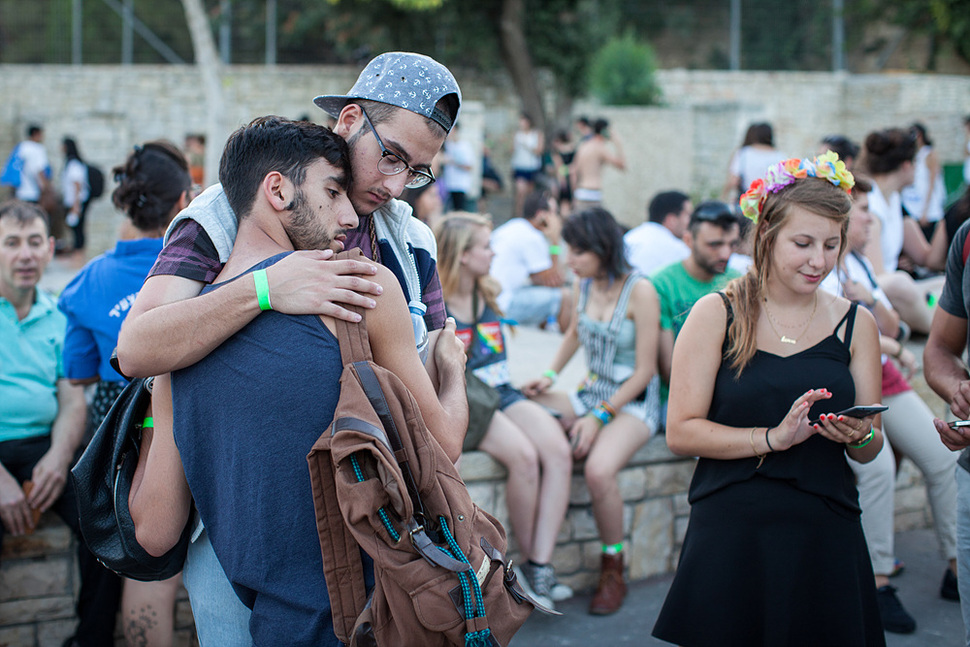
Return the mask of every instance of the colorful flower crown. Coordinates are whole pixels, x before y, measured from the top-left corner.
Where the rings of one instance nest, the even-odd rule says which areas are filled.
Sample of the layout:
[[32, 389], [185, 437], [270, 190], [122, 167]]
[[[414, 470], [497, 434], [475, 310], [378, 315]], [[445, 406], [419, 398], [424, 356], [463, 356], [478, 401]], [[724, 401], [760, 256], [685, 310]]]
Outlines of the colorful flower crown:
[[739, 203], [743, 214], [757, 224], [757, 222], [768, 193], [777, 193], [800, 178], [813, 177], [827, 180], [847, 193], [851, 193], [855, 179], [835, 152], [829, 151], [812, 160], [806, 159], [800, 160], [796, 158], [785, 160], [769, 168], [764, 179], [758, 179], [752, 182], [749, 189], [741, 196]]

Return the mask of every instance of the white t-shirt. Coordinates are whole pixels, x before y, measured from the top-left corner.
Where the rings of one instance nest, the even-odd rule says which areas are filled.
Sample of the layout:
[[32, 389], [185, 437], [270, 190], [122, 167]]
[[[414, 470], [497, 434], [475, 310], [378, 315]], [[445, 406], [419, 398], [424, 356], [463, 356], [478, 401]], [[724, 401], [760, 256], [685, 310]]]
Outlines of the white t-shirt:
[[38, 175], [47, 171], [49, 162], [46, 150], [41, 143], [31, 140], [25, 140], [18, 146], [18, 155], [23, 162], [20, 185], [16, 191], [16, 197], [21, 200], [36, 202], [41, 198], [41, 189], [38, 179]]
[[873, 183], [873, 187], [868, 196], [870, 213], [876, 216], [881, 223], [881, 229], [880, 246], [883, 257], [883, 272], [888, 273], [894, 272], [898, 267], [898, 261], [903, 245], [903, 216], [900, 196], [898, 192], [894, 192], [886, 199], [877, 185]]
[[[445, 152], [450, 161], [444, 165], [443, 178], [444, 184], [450, 192], [470, 193], [473, 182], [472, 172], [474, 165], [474, 153], [471, 146], [467, 142], [460, 141], [446, 141], [444, 145]], [[460, 167], [467, 166], [467, 170]]]
[[543, 233], [523, 218], [514, 218], [494, 230], [491, 236], [491, 245], [494, 255], [491, 265], [490, 273], [500, 284], [502, 289], [496, 301], [501, 309], [507, 310], [515, 291], [521, 287], [531, 285], [530, 275], [552, 268], [552, 260], [549, 251], [549, 244]]
[[[927, 197], [927, 192], [930, 188], [930, 170], [926, 161], [933, 148], [929, 146], [922, 146], [914, 158], [914, 180], [912, 184], [902, 189], [900, 195], [902, 203], [908, 213], [915, 219], [919, 219], [922, 215], [925, 206], [924, 201]], [[944, 215], [944, 207], [947, 195], [942, 171], [936, 175], [928, 200], [927, 219], [931, 222], [939, 221]]]
[[671, 264], [686, 259], [690, 254], [690, 249], [682, 240], [677, 238], [669, 229], [659, 223], [648, 221], [627, 232], [624, 237], [627, 259], [629, 263], [643, 275], [649, 275], [654, 271]]
[[765, 176], [770, 166], [786, 159], [785, 154], [773, 149], [763, 149], [751, 146], [745, 146], [735, 153], [730, 164], [730, 173], [741, 178], [741, 191], [747, 191], [751, 182]]
[[518, 130], [514, 136], [514, 142], [513, 153], [511, 161], [512, 168], [516, 170], [532, 171], [539, 170], [542, 164], [540, 156], [535, 151], [539, 145], [539, 138], [540, 134], [538, 130], [526, 131]]
[[62, 174], [62, 183], [63, 205], [69, 209], [74, 205], [76, 197], [76, 183], [80, 184], [80, 203], [83, 204], [88, 199], [90, 188], [89, 188], [87, 168], [84, 163], [76, 159], [68, 161]]

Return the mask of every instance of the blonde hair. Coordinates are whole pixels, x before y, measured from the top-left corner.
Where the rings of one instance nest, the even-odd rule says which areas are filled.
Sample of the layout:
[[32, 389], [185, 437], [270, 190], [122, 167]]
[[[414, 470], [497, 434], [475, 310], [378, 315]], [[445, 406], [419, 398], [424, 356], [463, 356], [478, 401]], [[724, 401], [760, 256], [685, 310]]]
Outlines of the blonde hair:
[[826, 180], [810, 177], [797, 180], [777, 193], [769, 193], [763, 206], [753, 234], [753, 262], [747, 274], [730, 282], [724, 291], [733, 311], [733, 319], [727, 331], [728, 346], [727, 357], [730, 366], [739, 377], [757, 351], [756, 326], [760, 314], [761, 304], [765, 297], [771, 258], [779, 231], [788, 222], [792, 206], [797, 206], [840, 224], [839, 260], [844, 253], [847, 243], [848, 214], [851, 207], [851, 199], [846, 193]]
[[[462, 254], [471, 247], [473, 238], [479, 227], [490, 231], [493, 225], [488, 217], [468, 212], [452, 212], [445, 215], [435, 226], [433, 231], [437, 241], [438, 253], [437, 268], [442, 288], [443, 297], [446, 302], [457, 292], [460, 279]], [[476, 280], [476, 288], [487, 304], [501, 317], [503, 314], [497, 304], [496, 299], [501, 289], [497, 281], [489, 275], [483, 275]]]

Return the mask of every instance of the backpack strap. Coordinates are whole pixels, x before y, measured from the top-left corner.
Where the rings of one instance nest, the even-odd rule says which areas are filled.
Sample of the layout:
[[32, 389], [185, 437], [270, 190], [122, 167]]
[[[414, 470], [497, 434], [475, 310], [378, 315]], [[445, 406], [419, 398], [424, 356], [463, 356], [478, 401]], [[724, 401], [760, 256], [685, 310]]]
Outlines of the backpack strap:
[[[354, 324], [341, 319], [334, 319], [336, 329], [335, 333], [339, 342], [342, 360], [345, 365], [361, 361], [373, 361], [373, 356], [369, 341], [366, 323], [366, 312], [363, 308], [343, 303], [343, 308], [361, 315], [361, 322]], [[342, 252], [334, 258], [338, 260], [367, 260], [359, 248]]]

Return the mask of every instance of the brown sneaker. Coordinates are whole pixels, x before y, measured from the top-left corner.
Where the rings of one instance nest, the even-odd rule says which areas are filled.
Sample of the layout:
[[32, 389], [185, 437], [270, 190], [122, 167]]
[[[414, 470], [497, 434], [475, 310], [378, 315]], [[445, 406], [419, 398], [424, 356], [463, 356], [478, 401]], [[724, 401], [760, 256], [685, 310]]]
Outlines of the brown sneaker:
[[627, 587], [623, 578], [623, 555], [621, 553], [616, 555], [603, 554], [601, 558], [601, 573], [598, 585], [589, 606], [589, 613], [596, 615], [607, 615], [615, 613], [621, 608], [627, 592]]

